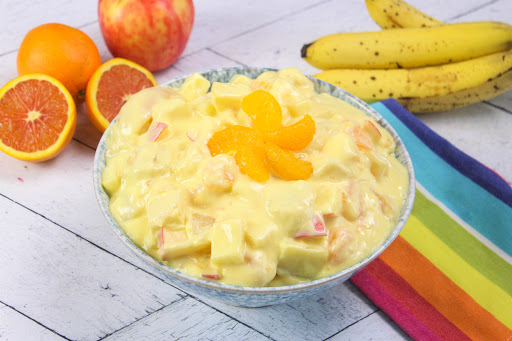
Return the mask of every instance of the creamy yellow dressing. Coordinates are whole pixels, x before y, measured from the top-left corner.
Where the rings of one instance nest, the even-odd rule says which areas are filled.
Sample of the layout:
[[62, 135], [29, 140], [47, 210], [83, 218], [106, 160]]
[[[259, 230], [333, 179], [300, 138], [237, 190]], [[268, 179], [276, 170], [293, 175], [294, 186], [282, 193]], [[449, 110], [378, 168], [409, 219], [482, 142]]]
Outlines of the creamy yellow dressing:
[[[247, 286], [276, 286], [294, 284], [331, 275], [362, 260], [386, 239], [395, 223], [404, 200], [408, 184], [407, 170], [394, 158], [395, 145], [392, 137], [372, 119], [348, 104], [327, 94], [316, 94], [312, 82], [297, 69], [264, 72], [254, 80], [238, 74], [228, 83], [212, 83], [196, 73], [188, 78], [181, 88], [157, 87], [144, 90], [133, 96], [124, 106], [110, 130], [105, 168], [102, 174], [102, 183], [110, 198], [110, 212], [134, 243], [156, 259], [180, 271], [196, 277], [228, 284]], [[252, 127], [252, 121], [240, 107], [242, 98], [256, 89], [266, 89], [279, 101], [283, 110], [283, 127], [293, 124], [308, 114], [315, 120], [316, 132], [312, 143], [294, 155], [313, 164], [313, 174], [308, 180], [286, 181], [274, 176], [264, 183], [258, 183], [240, 172], [233, 156], [221, 154], [212, 157], [206, 143], [214, 133], [234, 124]]]

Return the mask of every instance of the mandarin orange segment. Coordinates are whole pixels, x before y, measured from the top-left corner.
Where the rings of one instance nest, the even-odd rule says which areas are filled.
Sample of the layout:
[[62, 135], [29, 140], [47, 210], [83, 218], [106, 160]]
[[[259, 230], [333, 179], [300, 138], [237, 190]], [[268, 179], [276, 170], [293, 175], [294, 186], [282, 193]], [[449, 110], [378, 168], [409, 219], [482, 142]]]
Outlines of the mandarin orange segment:
[[281, 128], [277, 131], [265, 134], [265, 139], [270, 142], [274, 143], [284, 149], [292, 151], [298, 151], [304, 149], [313, 139], [316, 130], [316, 126], [314, 121], [310, 115], [305, 115], [303, 118], [294, 124]]
[[306, 180], [313, 174], [313, 168], [310, 162], [298, 159], [292, 152], [283, 149], [272, 143], [267, 142], [264, 144], [266, 159], [272, 173], [285, 180]]
[[260, 182], [264, 182], [268, 180], [270, 176], [269, 170], [265, 163], [265, 154], [263, 149], [261, 148], [249, 146], [243, 146], [238, 148], [235, 154], [235, 160], [242, 174], [246, 174], [254, 180]]
[[213, 134], [207, 144], [208, 147], [212, 156], [220, 154], [229, 154], [233, 155], [237, 149], [246, 145], [262, 145], [262, 140], [253, 129], [244, 126], [236, 125], [234, 126], [230, 126]]
[[242, 109], [253, 119], [254, 126], [257, 131], [264, 132], [270, 132], [278, 130], [280, 128], [282, 119], [282, 110], [280, 105], [273, 95], [266, 91], [262, 90], [256, 90], [243, 98], [241, 105]]
[[254, 180], [260, 182], [268, 181], [269, 175], [269, 171], [265, 164], [263, 143], [263, 139], [253, 129], [243, 126], [236, 125], [230, 126], [222, 130], [215, 133], [210, 139], [207, 144], [212, 156], [223, 154], [233, 155], [241, 173], [246, 174]]

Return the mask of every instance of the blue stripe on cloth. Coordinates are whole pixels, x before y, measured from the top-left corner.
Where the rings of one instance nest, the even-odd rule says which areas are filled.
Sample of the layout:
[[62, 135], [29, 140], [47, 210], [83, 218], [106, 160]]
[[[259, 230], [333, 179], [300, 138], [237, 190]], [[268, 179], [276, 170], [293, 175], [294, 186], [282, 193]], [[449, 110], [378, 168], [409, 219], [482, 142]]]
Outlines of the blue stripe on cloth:
[[[414, 124], [415, 130], [426, 130], [428, 133], [418, 132], [420, 136], [429, 135], [429, 142], [444, 144], [444, 154], [456, 151], [458, 155], [463, 153], [436, 134], [399, 104], [390, 106], [393, 110], [387, 107], [390, 101], [386, 101], [386, 105], [381, 102], [370, 105], [376, 110], [390, 123], [400, 136], [410, 154], [415, 170], [417, 180], [433, 195], [442, 202], [452, 211], [476, 230], [505, 252], [512, 257], [512, 208], [469, 178], [465, 176], [432, 150], [399, 118], [409, 115], [405, 120], [411, 122], [418, 120]], [[464, 160], [469, 163], [465, 167], [469, 168], [474, 167], [477, 161], [466, 156]], [[483, 168], [494, 177], [500, 178], [489, 169]]]
[[443, 138], [438, 135], [417, 118], [408, 111], [394, 99], [389, 99], [382, 102], [391, 111], [416, 135], [434, 152], [442, 158], [449, 164], [463, 174], [501, 200], [512, 208], [512, 187], [494, 172], [487, 167], [458, 149]]

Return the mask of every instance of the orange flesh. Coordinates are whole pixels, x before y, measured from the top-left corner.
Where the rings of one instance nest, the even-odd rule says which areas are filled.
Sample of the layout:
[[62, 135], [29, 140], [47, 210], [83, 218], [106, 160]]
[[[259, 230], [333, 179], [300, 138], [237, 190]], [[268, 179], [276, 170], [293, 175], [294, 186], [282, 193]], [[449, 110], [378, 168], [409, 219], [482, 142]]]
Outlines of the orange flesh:
[[65, 126], [68, 119], [68, 105], [65, 97], [57, 87], [49, 82], [44, 80], [28, 80], [19, 83], [5, 93], [5, 94], [0, 100], [0, 138], [3, 144], [19, 151], [30, 153], [47, 149], [51, 146], [56, 143]]
[[303, 150], [313, 139], [316, 129], [315, 123], [310, 115], [305, 115], [304, 118], [289, 126], [283, 127], [276, 131], [265, 135], [266, 140], [275, 144], [284, 149], [295, 151]]
[[126, 65], [116, 65], [104, 72], [99, 82], [96, 97], [98, 108], [102, 115], [110, 122], [116, 117], [124, 103], [128, 100], [129, 96], [134, 94], [145, 88], [153, 87], [154, 85], [146, 75], [140, 71]]
[[269, 93], [263, 90], [256, 90], [243, 98], [241, 105], [242, 109], [252, 118], [256, 130], [262, 132], [272, 132], [280, 128], [282, 117], [282, 110], [280, 105], [276, 99]]
[[313, 169], [310, 162], [297, 159], [291, 151], [296, 151], [305, 148], [312, 140], [316, 131], [315, 123], [309, 114], [291, 126], [281, 127], [282, 111], [280, 104], [271, 94], [263, 90], [256, 90], [242, 99], [241, 108], [252, 118], [255, 129], [237, 125], [228, 127], [215, 133], [209, 141], [207, 145], [212, 156], [219, 154], [226, 154], [233, 155], [241, 173], [246, 174], [258, 182], [263, 182], [269, 180], [269, 170], [275, 175], [286, 180], [306, 180], [312, 175]]
[[313, 171], [312, 165], [310, 162], [298, 159], [292, 152], [283, 149], [271, 143], [265, 143], [265, 154], [272, 173], [285, 180], [306, 180], [312, 175]]

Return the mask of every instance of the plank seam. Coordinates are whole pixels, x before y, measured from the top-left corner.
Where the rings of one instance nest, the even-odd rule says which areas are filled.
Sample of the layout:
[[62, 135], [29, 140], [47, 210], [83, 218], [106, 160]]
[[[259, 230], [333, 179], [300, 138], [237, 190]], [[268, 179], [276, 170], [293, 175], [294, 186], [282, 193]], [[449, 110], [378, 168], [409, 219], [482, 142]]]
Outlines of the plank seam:
[[500, 106], [488, 101], [483, 101], [483, 103], [493, 107], [494, 108], [495, 108], [509, 114], [512, 114], [512, 110], [510, 110], [501, 106]]
[[61, 337], [66, 340], [70, 340], [70, 341], [72, 340], [68, 338], [54, 330], [50, 328], [38, 321], [29, 316], [10, 305], [1, 300], [0, 299], [0, 303], [4, 304], [5, 306], [22, 315], [32, 321], [51, 332]]
[[344, 328], [328, 337], [323, 340], [324, 341], [328, 340], [341, 333], [352, 326], [362, 321], [381, 310], [379, 307], [378, 309], [371, 313], [356, 321], [344, 327]]
[[12, 202], [37, 215], [57, 226], [72, 234], [81, 239], [87, 242], [101, 250], [113, 256], [134, 267], [135, 269], [140, 270], [153, 277], [161, 281], [165, 284], [172, 287], [178, 291], [184, 294], [186, 296], [178, 295], [181, 298], [167, 305], [162, 307], [163, 308], [172, 304], [175, 302], [180, 301], [188, 296], [218, 312], [249, 328], [266, 337], [270, 339], [275, 341], [274, 339], [266, 335], [260, 331], [250, 326], [228, 314], [214, 307], [195, 296], [190, 294], [175, 286], [167, 282], [158, 276], [136, 265], [87, 239], [63, 226], [55, 222], [41, 214], [6, 196], [0, 193], [0, 196]]
[[163, 306], [151, 312], [144, 316], [140, 317], [136, 319], [132, 322], [110, 333], [109, 333], [98, 339], [98, 341], [100, 341], [112, 335], [121, 331], [137, 322], [142, 320], [174, 304], [178, 302], [180, 302], [186, 299], [188, 297], [186, 296], [180, 296], [180, 299], [176, 300], [169, 304]]
[[499, 1], [497, 0], [493, 0], [475, 7], [464, 12], [456, 15], [446, 20], [448, 22], [455, 20], [470, 14], [479, 10], [495, 3]]

